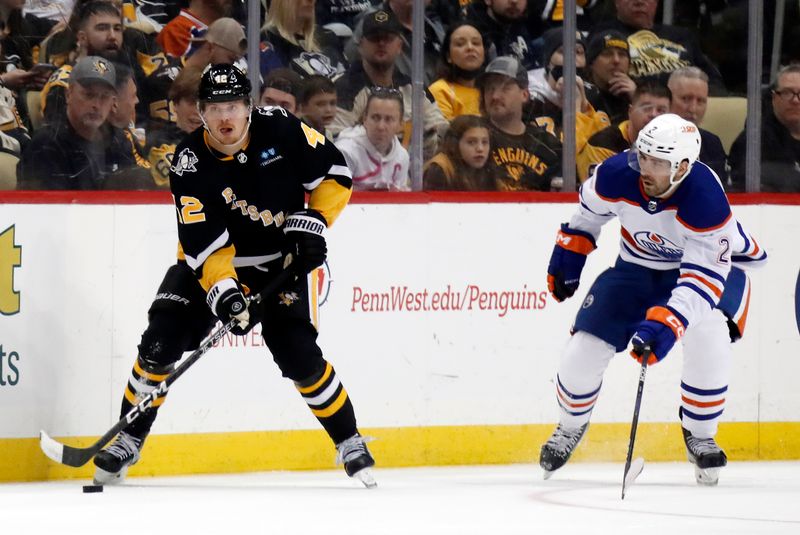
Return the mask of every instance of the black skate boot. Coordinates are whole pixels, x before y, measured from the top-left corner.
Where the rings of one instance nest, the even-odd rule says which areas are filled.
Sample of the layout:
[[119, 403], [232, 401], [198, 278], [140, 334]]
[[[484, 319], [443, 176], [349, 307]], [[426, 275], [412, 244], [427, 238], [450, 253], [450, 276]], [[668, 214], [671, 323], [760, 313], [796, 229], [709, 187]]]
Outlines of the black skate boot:
[[144, 440], [122, 431], [111, 445], [97, 454], [94, 458], [94, 463], [96, 467], [94, 478], [94, 485], [116, 484], [123, 481], [127, 473], [128, 467], [136, 463], [140, 458], [140, 451]]
[[588, 422], [579, 428], [573, 429], [564, 429], [560, 423], [551, 436], [541, 449], [539, 462], [544, 471], [544, 480], [549, 479], [554, 471], [558, 470], [567, 462], [575, 448], [583, 437], [589, 425]]
[[343, 463], [345, 471], [350, 478], [355, 477], [360, 481], [368, 488], [375, 488], [377, 484], [372, 474], [371, 468], [376, 463], [367, 448], [365, 439], [358, 433], [336, 445], [337, 453], [337, 464]]
[[688, 461], [695, 466], [695, 474], [696, 480], [699, 485], [714, 486], [718, 484], [719, 473], [722, 467], [726, 466], [727, 462], [727, 457], [723, 450], [718, 446], [713, 438], [700, 438], [694, 437], [687, 429], [682, 428], [683, 435], [687, 450]]

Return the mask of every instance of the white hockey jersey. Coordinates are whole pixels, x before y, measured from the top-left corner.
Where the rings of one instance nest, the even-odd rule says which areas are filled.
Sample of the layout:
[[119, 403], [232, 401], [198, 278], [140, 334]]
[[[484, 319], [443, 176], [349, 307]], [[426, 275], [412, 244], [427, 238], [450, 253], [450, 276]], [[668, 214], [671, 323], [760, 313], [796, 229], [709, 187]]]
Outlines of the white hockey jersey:
[[[719, 180], [712, 170], [700, 162], [695, 163], [688, 175], [668, 199], [650, 198], [642, 189], [639, 173], [628, 165], [628, 150], [608, 159], [595, 169], [595, 173], [581, 186], [579, 208], [568, 227], [588, 232], [597, 240], [603, 225], [614, 217], [619, 217], [621, 226], [620, 256], [622, 260], [656, 270], [680, 269], [678, 280], [667, 304], [682, 315], [688, 326], [719, 305], [732, 265], [753, 266], [765, 263], [767, 254], [733, 217], [727, 198]], [[741, 288], [741, 270], [735, 270], [738, 301], [725, 298], [728, 308], [738, 309], [745, 316], [749, 295], [749, 284], [744, 276], [746, 288]], [[736, 312], [725, 310], [726, 314], [736, 323]]]

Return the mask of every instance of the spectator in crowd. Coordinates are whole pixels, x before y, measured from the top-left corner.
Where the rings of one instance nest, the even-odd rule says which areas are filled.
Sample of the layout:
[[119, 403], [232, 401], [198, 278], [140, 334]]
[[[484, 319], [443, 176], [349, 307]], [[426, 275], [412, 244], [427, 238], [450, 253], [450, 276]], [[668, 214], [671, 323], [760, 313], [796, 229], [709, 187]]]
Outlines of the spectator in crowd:
[[[403, 43], [401, 35], [403, 31], [396, 19], [387, 12], [379, 10], [370, 13], [364, 18], [362, 36], [359, 45], [360, 61], [353, 63], [342, 77], [336, 81], [337, 97], [337, 115], [329, 129], [330, 133], [335, 136], [344, 129], [355, 125], [364, 112], [370, 88], [375, 87], [395, 88], [401, 92], [404, 100], [404, 114], [402, 126], [402, 144], [407, 147], [411, 136], [411, 119], [412, 93], [411, 80], [395, 68], [395, 62], [402, 52]], [[423, 126], [424, 130], [423, 149], [425, 159], [432, 157], [436, 152], [439, 140], [449, 126], [438, 107], [430, 98], [424, 98], [423, 103]]]
[[[23, 14], [22, 8], [26, 3], [21, 0], [0, 0], [0, 19], [3, 29], [0, 33], [0, 41], [3, 47], [3, 53], [9, 62], [3, 66], [3, 79], [6, 86], [16, 90], [32, 87], [38, 89], [42, 87], [43, 82], [35, 86], [33, 73], [27, 78], [20, 75], [29, 72], [34, 63], [34, 50], [55, 25], [54, 21], [43, 19], [29, 13]], [[11, 76], [9, 72], [16, 69], [22, 71], [16, 76]]]
[[263, 26], [260, 65], [262, 76], [266, 76], [271, 70], [282, 67], [291, 68], [303, 76], [318, 74], [334, 79], [341, 75], [345, 68], [344, 59], [338, 39], [333, 32], [316, 24], [315, 0], [272, 0]]
[[[358, 63], [365, 23], [368, 19], [374, 19], [377, 13], [384, 13], [395, 19], [401, 40], [401, 53], [396, 59], [396, 68], [401, 74], [410, 79], [412, 74], [411, 69], [412, 62], [411, 57], [413, 0], [385, 0], [376, 9], [363, 15], [355, 29], [352, 37], [345, 50], [345, 55], [351, 64]], [[442, 23], [434, 13], [426, 11], [423, 22], [424, 28], [423, 42], [424, 82], [426, 87], [436, 80], [439, 55], [445, 32]], [[426, 8], [431, 4], [431, 0], [425, 0]]]
[[[137, 120], [150, 128], [173, 120], [166, 96], [169, 84], [174, 76], [165, 56], [160, 51], [152, 56], [152, 51], [140, 44], [143, 34], [136, 30], [123, 28], [121, 12], [110, 2], [98, 0], [87, 2], [78, 2], [75, 26], [77, 30], [74, 34], [76, 49], [68, 55], [77, 59], [62, 65], [50, 78], [41, 93], [42, 109], [45, 123], [51, 124], [64, 120], [64, 96], [74, 61], [90, 55], [103, 57], [111, 61], [127, 64], [133, 71], [134, 78], [141, 100], [137, 108]], [[126, 42], [126, 37], [133, 37], [133, 43]]]
[[287, 68], [280, 68], [272, 71], [266, 76], [259, 103], [263, 106], [278, 106], [293, 114], [297, 114], [297, 99], [299, 95], [302, 82], [302, 78], [295, 72]]
[[[528, 0], [528, 24], [534, 35], [538, 35], [549, 29], [562, 26], [564, 18], [564, 0]], [[583, 33], [588, 33], [592, 30], [593, 22], [591, 16], [592, 10], [602, 2], [598, 0], [576, 0], [576, 15], [577, 29]]]
[[342, 131], [335, 144], [345, 157], [353, 176], [353, 190], [358, 191], [410, 191], [409, 170], [409, 154], [399, 142], [397, 136], [404, 113], [404, 99], [398, 90], [389, 88], [377, 88], [371, 91], [367, 99], [361, 124]]
[[109, 113], [106, 124], [102, 126], [104, 140], [107, 145], [107, 152], [129, 155], [127, 159], [121, 161], [118, 172], [111, 175], [104, 185], [104, 189], [153, 189], [153, 183], [150, 177], [150, 165], [143, 155], [145, 140], [143, 134], [137, 133], [135, 128], [136, 114], [136, 106], [139, 100], [132, 70], [124, 64], [114, 63], [116, 96]]
[[[780, 68], [771, 91], [771, 105], [764, 112], [761, 130], [761, 161], [760, 165], [761, 191], [768, 192], [800, 192], [800, 65], [793, 64]], [[746, 131], [742, 131], [732, 145], [730, 156], [732, 187], [735, 191], [744, 191], [746, 184]]]
[[445, 118], [449, 121], [462, 114], [480, 115], [480, 93], [475, 86], [475, 80], [486, 64], [487, 53], [481, 33], [471, 22], [461, 21], [451, 26], [445, 36], [440, 59], [440, 78], [430, 86], [429, 90]]
[[106, 189], [106, 185], [120, 170], [128, 168], [131, 157], [130, 153], [121, 152], [116, 144], [108, 144], [104, 136], [102, 127], [108, 118], [116, 96], [116, 81], [114, 65], [106, 59], [98, 56], [88, 56], [78, 61], [73, 70], [66, 94], [66, 122], [55, 126], [37, 130], [22, 156], [17, 169], [19, 189], [54, 190], [89, 190]]
[[[73, 64], [78, 58], [93, 53], [86, 50], [84, 45], [78, 42], [77, 34], [84, 19], [87, 4], [92, 4], [98, 1], [112, 4], [119, 10], [120, 2], [109, 0], [76, 0], [73, 6], [71, 14], [65, 27], [55, 26], [54, 32], [41, 43], [39, 53], [39, 61], [60, 67], [65, 64]], [[148, 34], [139, 29], [125, 26], [126, 21], [123, 16], [123, 23], [122, 36], [114, 54], [120, 57], [110, 58], [114, 61], [121, 61], [133, 67], [138, 65], [147, 75], [167, 61], [156, 39], [156, 34]], [[122, 4], [123, 8], [132, 4]], [[142, 77], [137, 73], [136, 78]]]
[[473, 23], [476, 27], [481, 28], [484, 39], [492, 50], [490, 56], [509, 56], [519, 59], [528, 70], [538, 67], [538, 59], [530, 44], [535, 37], [530, 31], [526, 11], [529, 0], [475, 0], [466, 6], [466, 19]]
[[526, 69], [518, 59], [508, 56], [501, 56], [491, 61], [476, 82], [481, 92], [482, 109], [490, 124], [492, 150], [490, 159], [498, 190], [505, 191], [520, 191], [529, 190], [548, 191], [556, 187], [560, 178], [561, 144], [557, 138], [539, 126], [523, 121], [523, 108], [529, 100], [528, 77]]
[[239, 22], [229, 17], [222, 17], [211, 23], [206, 31], [191, 39], [190, 49], [185, 59], [185, 64], [198, 68], [203, 68], [210, 64], [234, 64], [241, 60], [247, 51], [247, 42], [244, 30]]
[[[531, 94], [529, 118], [563, 141], [563, 117], [564, 87], [565, 81], [563, 75], [563, 34], [561, 29], [556, 28], [547, 31], [543, 36], [542, 63], [545, 67], [531, 71], [529, 75], [529, 87]], [[599, 94], [594, 86], [584, 82], [586, 60], [584, 43], [578, 34], [576, 44], [576, 108], [576, 153], [581, 151], [590, 136], [609, 125], [610, 121], [605, 112], [596, 109], [593, 103], [599, 101]]]
[[628, 119], [618, 124], [609, 126], [591, 136], [583, 148], [576, 156], [578, 178], [582, 183], [593, 173], [596, 166], [608, 158], [631, 148], [638, 136], [639, 131], [656, 116], [670, 112], [671, 93], [668, 88], [659, 84], [651, 82], [646, 82], [639, 85], [634, 92], [628, 111]]
[[[82, 4], [78, 18], [76, 35], [78, 51], [76, 61], [87, 56], [97, 56], [102, 57], [112, 62], [118, 62], [121, 58], [121, 52], [123, 40], [123, 29], [121, 13], [112, 3], [98, 0]], [[70, 62], [61, 67], [55, 72], [42, 90], [41, 100], [45, 123], [54, 124], [65, 119], [65, 95], [73, 66]]]
[[671, 72], [685, 66], [697, 66], [709, 76], [711, 91], [714, 95], [726, 94], [724, 82], [718, 69], [702, 51], [696, 39], [689, 30], [675, 26], [655, 23], [658, 0], [615, 0], [617, 18], [613, 20], [602, 22], [596, 25], [594, 32], [601, 33], [611, 30], [617, 30], [627, 37], [631, 64], [629, 74], [637, 84], [644, 80], [654, 80], [665, 85]]
[[187, 67], [180, 71], [169, 89], [169, 99], [173, 104], [176, 118], [175, 122], [171, 123], [147, 136], [147, 159], [149, 163], [152, 179], [158, 189], [169, 189], [169, 173], [176, 146], [189, 133], [202, 126], [202, 120], [197, 108], [199, 85], [202, 73], [202, 69]]
[[712, 133], [699, 127], [702, 122], [706, 112], [709, 91], [708, 77], [703, 71], [696, 67], [684, 67], [672, 72], [668, 84], [671, 94], [671, 100], [670, 111], [697, 125], [702, 141], [700, 154], [698, 159], [710, 167], [718, 176], [726, 188], [729, 186], [727, 155], [719, 137]]
[[442, 143], [441, 151], [425, 164], [423, 179], [423, 189], [428, 190], [463, 191], [491, 191], [496, 189], [489, 158], [491, 150], [489, 126], [484, 118], [474, 115], [459, 115], [451, 123]]
[[619, 32], [610, 30], [605, 32], [594, 34], [588, 42], [586, 52], [586, 61], [589, 67], [586, 78], [599, 90], [599, 97], [597, 101], [598, 110], [603, 111], [607, 114], [614, 125], [626, 119], [632, 96], [636, 89], [636, 84], [628, 75], [630, 60], [627, 39]]
[[191, 37], [207, 30], [208, 26], [216, 20], [229, 14], [231, 10], [231, 0], [189, 0], [188, 7], [181, 10], [178, 16], [173, 19], [162, 28], [157, 37], [158, 43], [166, 54], [173, 57], [180, 57], [186, 54], [189, 49]]
[[[19, 155], [21, 151], [30, 140], [28, 129], [24, 124], [19, 112], [15, 92], [4, 86], [2, 82], [3, 74], [0, 74], [0, 140], [2, 140], [0, 151], [12, 154]], [[0, 57], [2, 57], [2, 46], [0, 43]]]
[[54, 25], [53, 21], [42, 19], [30, 14], [23, 15], [22, 8], [24, 0], [0, 0], [0, 24], [3, 28], [0, 32], [0, 45], [2, 49], [2, 67], [0, 67], [0, 83], [4, 86], [15, 91], [26, 89], [40, 89], [48, 79], [49, 72], [38, 70], [32, 70], [34, 65], [33, 50], [47, 35]]
[[337, 97], [335, 85], [329, 78], [319, 75], [312, 75], [302, 81], [297, 109], [300, 118], [319, 132], [326, 133], [328, 126], [335, 120], [337, 105]]

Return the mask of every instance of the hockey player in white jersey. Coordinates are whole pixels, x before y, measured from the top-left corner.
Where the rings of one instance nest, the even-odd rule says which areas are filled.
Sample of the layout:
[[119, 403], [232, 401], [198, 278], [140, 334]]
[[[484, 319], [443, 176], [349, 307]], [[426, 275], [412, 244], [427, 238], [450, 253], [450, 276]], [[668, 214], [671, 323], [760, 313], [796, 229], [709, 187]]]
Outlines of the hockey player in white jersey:
[[601, 388], [603, 375], [611, 358], [632, 343], [631, 355], [640, 362], [646, 347], [650, 347], [649, 365], [664, 359], [679, 339], [684, 349], [679, 413], [689, 461], [694, 464], [698, 484], [714, 485], [728, 458], [714, 440], [724, 407], [732, 363], [731, 342], [739, 338], [744, 330], [750, 291], [747, 276], [737, 265], [765, 263], [766, 254], [735, 219], [717, 175], [698, 159], [701, 141], [696, 126], [671, 113], [654, 118], [639, 134], [633, 149], [607, 159], [581, 187], [579, 207], [572, 219], [561, 227], [548, 267], [548, 289], [558, 302], [575, 294], [587, 255], [594, 249], [603, 224], [617, 216], [621, 224], [620, 252], [616, 263], [597, 278], [584, 301], [559, 364], [556, 385], [560, 416], [557, 428], [541, 449], [540, 462], [546, 478], [565, 464], [584, 435]]

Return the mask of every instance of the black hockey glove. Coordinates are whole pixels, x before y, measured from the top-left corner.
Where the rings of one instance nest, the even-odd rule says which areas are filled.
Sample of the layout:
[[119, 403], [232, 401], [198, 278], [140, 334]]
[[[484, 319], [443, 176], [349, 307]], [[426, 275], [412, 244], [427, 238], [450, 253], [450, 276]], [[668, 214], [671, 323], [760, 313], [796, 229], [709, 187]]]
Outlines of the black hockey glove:
[[207, 303], [213, 313], [225, 324], [234, 319], [237, 321], [231, 330], [232, 333], [240, 336], [245, 334], [251, 330], [254, 324], [250, 322], [250, 315], [248, 309], [248, 305], [240, 285], [234, 278], [226, 278], [215, 284], [209, 291], [207, 295]]
[[313, 208], [296, 212], [288, 216], [283, 229], [289, 243], [289, 251], [294, 257], [291, 267], [296, 273], [305, 275], [324, 263], [327, 253], [326, 242], [322, 232], [328, 227], [325, 218]]

